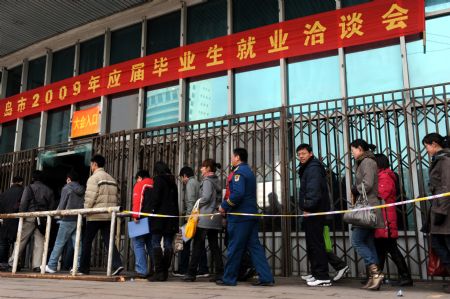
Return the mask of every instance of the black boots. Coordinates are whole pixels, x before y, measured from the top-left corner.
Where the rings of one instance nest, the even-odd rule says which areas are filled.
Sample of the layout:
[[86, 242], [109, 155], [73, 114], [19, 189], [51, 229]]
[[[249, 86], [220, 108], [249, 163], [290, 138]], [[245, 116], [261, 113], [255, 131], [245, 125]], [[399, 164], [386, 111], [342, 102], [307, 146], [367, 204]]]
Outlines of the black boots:
[[173, 254], [173, 249], [166, 249], [164, 250], [163, 263], [163, 274], [164, 280], [165, 282], [168, 278], [168, 271], [171, 265]]
[[154, 275], [147, 280], [152, 281], [164, 281], [168, 279], [166, 277], [165, 279], [164, 264], [164, 259], [163, 252], [162, 248], [153, 248], [153, 257], [154, 261], [155, 271]]

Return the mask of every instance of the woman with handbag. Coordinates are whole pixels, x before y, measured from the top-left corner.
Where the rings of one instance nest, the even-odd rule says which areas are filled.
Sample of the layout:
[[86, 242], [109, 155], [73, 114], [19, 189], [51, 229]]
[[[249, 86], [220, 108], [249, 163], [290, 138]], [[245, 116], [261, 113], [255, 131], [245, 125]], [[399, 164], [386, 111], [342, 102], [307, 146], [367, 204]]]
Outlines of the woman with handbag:
[[[352, 224], [352, 244], [358, 254], [363, 258], [368, 274], [368, 282], [361, 288], [371, 290], [379, 290], [384, 277], [379, 268], [379, 261], [374, 242], [374, 232], [376, 228], [383, 228], [383, 221], [379, 208], [378, 210], [364, 211], [361, 213], [349, 213], [349, 216], [359, 216], [353, 221], [347, 221]], [[356, 208], [379, 205], [378, 192], [378, 181], [377, 166], [373, 152], [371, 151], [367, 142], [361, 139], [356, 139], [351, 144], [351, 152], [356, 161], [355, 170], [355, 184], [352, 188], [352, 192], [354, 199], [354, 203]]]
[[[387, 253], [389, 253], [398, 270], [398, 274], [400, 278], [396, 285], [401, 286], [413, 286], [410, 271], [405, 261], [404, 257], [400, 251], [397, 244], [398, 232], [397, 215], [395, 207], [389, 207], [381, 210], [384, 222], [385, 222], [385, 228], [375, 229], [375, 244], [379, 260], [379, 265], [381, 270], [383, 269], [385, 262]], [[387, 204], [391, 204], [396, 202], [397, 184], [398, 184], [396, 175], [394, 173], [390, 168], [389, 159], [383, 154], [376, 154], [375, 156], [378, 168], [378, 196]]]
[[[422, 142], [431, 158], [431, 163], [429, 171], [429, 187], [432, 194], [435, 195], [450, 192], [450, 160], [449, 137], [445, 138], [436, 133], [432, 133], [427, 135], [423, 138]], [[433, 199], [432, 201], [429, 226], [431, 235], [431, 246], [440, 258], [442, 265], [446, 268], [448, 273], [450, 273], [450, 197]], [[450, 294], [450, 285], [445, 291]]]
[[[187, 274], [184, 276], [183, 280], [192, 282], [196, 280], [197, 269], [199, 265], [202, 254], [205, 247], [205, 241], [208, 237], [208, 242], [214, 264], [215, 276], [210, 280], [215, 281], [222, 278], [223, 270], [222, 252], [219, 247], [218, 237], [219, 233], [222, 229], [222, 215], [213, 215], [215, 216], [199, 217], [194, 239], [193, 250]], [[215, 173], [217, 169], [220, 169], [221, 165], [217, 163], [212, 159], [207, 159], [202, 162], [201, 172], [203, 178], [200, 187], [200, 198], [198, 204], [200, 214], [212, 214], [217, 213], [217, 209], [221, 202], [222, 196], [222, 188], [218, 178]]]

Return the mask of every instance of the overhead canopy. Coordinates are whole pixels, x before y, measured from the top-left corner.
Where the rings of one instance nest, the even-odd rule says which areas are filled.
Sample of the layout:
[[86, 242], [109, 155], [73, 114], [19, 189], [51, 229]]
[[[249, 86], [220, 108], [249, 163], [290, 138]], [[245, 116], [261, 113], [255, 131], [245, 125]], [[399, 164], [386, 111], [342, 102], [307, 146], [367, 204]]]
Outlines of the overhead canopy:
[[0, 58], [45, 39], [85, 24], [148, 2], [150, 0], [44, 0], [0, 0]]

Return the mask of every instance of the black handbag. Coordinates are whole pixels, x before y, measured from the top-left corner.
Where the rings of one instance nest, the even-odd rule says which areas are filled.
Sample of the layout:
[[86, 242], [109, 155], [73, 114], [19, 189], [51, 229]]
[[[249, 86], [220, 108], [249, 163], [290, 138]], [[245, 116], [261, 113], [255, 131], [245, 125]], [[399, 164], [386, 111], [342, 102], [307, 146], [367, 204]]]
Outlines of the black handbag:
[[[47, 217], [36, 217], [36, 226], [40, 233], [45, 236], [46, 231]], [[37, 203], [35, 197], [35, 195], [33, 190], [30, 185], [29, 188], [31, 199], [37, 208]]]

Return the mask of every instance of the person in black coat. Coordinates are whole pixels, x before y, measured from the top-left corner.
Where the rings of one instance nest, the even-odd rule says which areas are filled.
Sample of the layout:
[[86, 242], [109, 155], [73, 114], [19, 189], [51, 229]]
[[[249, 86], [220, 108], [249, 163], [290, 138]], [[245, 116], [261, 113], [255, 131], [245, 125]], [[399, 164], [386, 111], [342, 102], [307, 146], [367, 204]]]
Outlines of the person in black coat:
[[[179, 216], [178, 197], [178, 190], [175, 179], [167, 165], [162, 162], [156, 162], [154, 169], [154, 181], [153, 188], [147, 190], [144, 194], [144, 200], [142, 212], [149, 213]], [[166, 281], [168, 277], [168, 270], [171, 264], [173, 253], [173, 249], [172, 244], [174, 236], [179, 230], [178, 222], [178, 218], [151, 217], [150, 222], [150, 227], [152, 235], [152, 248], [155, 264], [155, 274], [149, 279], [152, 281]], [[163, 239], [164, 249], [160, 246]]]
[[325, 216], [306, 217], [310, 213], [330, 211], [330, 201], [325, 169], [323, 165], [318, 159], [314, 157], [311, 146], [307, 144], [300, 144], [297, 149], [297, 155], [300, 161], [299, 175], [301, 182], [299, 198], [299, 205], [305, 216], [303, 222], [305, 229], [307, 253], [311, 266], [311, 270], [312, 278], [307, 281], [308, 286], [331, 286], [331, 281], [328, 272], [328, 261], [323, 234], [325, 222]]
[[[0, 268], [4, 269], [8, 268], [8, 261], [9, 253], [11, 245], [15, 242], [17, 233], [18, 223], [18, 219], [3, 219], [3, 222], [0, 226]], [[13, 183], [10, 188], [0, 195], [0, 214], [18, 213], [19, 209], [20, 201], [24, 190], [23, 183], [23, 178], [18, 176], [14, 176], [12, 181]]]

